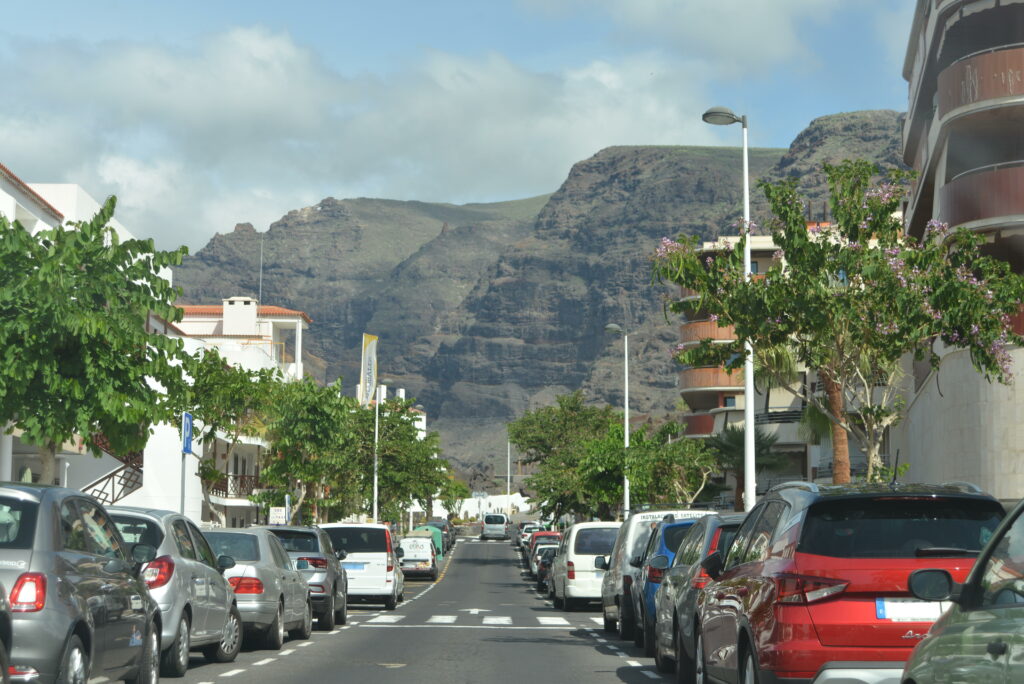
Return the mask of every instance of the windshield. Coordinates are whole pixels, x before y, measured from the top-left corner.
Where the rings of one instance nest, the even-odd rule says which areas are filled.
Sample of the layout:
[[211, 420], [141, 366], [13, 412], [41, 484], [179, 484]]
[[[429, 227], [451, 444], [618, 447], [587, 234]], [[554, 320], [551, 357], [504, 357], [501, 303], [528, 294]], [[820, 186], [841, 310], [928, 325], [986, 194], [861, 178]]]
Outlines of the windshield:
[[384, 553], [387, 549], [385, 530], [381, 528], [357, 527], [324, 528], [336, 550], [344, 550], [348, 553]]
[[506, 522], [504, 516], [500, 515], [486, 515], [485, 518], [485, 524], [490, 525], [502, 525]]
[[252, 534], [224, 532], [205, 532], [204, 535], [217, 555], [228, 555], [238, 562], [249, 561], [256, 561], [260, 560], [259, 544], [256, 536]]
[[111, 513], [110, 516], [125, 542], [130, 545], [141, 543], [151, 546], [155, 549], [161, 545], [164, 535], [160, 525], [154, 521], [144, 518], [131, 516], [118, 513]]
[[18, 499], [11, 497], [0, 497], [0, 549], [32, 549], [38, 507], [38, 503]]
[[287, 551], [292, 552], [320, 552], [318, 541], [315, 533], [311, 531], [310, 532], [294, 530], [274, 529], [272, 531], [278, 538]]
[[[915, 558], [924, 555], [939, 556], [944, 555], [957, 556], [959, 552], [978, 552], [988, 540], [1004, 515], [1003, 508], [997, 502], [984, 499], [948, 499], [893, 497], [872, 499], [853, 499], [820, 502], [808, 510], [797, 551], [802, 553], [845, 558]], [[927, 549], [948, 550], [948, 553], [929, 553]]]

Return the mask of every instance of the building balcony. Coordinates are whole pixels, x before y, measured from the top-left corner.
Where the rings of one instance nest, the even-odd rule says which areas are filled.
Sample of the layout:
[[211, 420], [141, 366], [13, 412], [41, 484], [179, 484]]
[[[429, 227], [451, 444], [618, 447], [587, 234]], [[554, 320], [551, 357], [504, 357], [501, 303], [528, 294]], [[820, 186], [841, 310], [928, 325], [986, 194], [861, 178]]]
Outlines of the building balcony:
[[1024, 99], [1024, 84], [1020, 75], [1024, 69], [1024, 46], [1000, 47], [961, 58], [942, 71], [938, 76], [937, 111], [939, 119], [960, 108], [986, 108], [1006, 101], [1007, 97], [1014, 101]]
[[939, 219], [954, 227], [972, 223], [979, 224], [977, 228], [997, 227], [1003, 218], [1007, 224], [1024, 222], [1024, 194], [1019, 191], [1024, 185], [1024, 160], [988, 166], [961, 173], [939, 189]]
[[687, 437], [700, 437], [712, 435], [715, 431], [715, 415], [708, 413], [701, 413], [697, 414], [691, 414], [683, 417], [684, 433]]
[[229, 474], [214, 484], [211, 490], [212, 495], [224, 498], [246, 498], [261, 488], [258, 475], [245, 475]]
[[679, 377], [679, 387], [681, 392], [712, 391], [724, 391], [733, 392], [738, 389], [742, 390], [744, 382], [742, 370], [737, 370], [730, 374], [720, 367], [703, 367], [699, 368], [691, 368], [681, 371]]
[[701, 321], [693, 321], [685, 323], [680, 326], [680, 342], [685, 345], [688, 344], [695, 344], [705, 339], [711, 339], [715, 341], [731, 341], [735, 339], [735, 332], [733, 326], [720, 326], [715, 322], [708, 320]]

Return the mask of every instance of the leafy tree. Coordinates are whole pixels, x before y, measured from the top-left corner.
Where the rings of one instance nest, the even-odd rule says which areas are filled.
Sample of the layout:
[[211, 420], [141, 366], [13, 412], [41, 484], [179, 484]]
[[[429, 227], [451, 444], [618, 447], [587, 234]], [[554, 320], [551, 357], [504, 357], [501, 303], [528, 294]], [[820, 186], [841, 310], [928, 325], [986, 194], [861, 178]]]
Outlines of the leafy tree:
[[[923, 242], [905, 235], [898, 213], [907, 175], [893, 171], [881, 182], [875, 182], [878, 167], [864, 161], [849, 161], [837, 166], [824, 166], [831, 192], [833, 227], [809, 231], [795, 181], [761, 185], [772, 209], [771, 233], [778, 252], [774, 263], [762, 277], [746, 280], [743, 270], [743, 240], [714, 257], [701, 253], [695, 238], [664, 239], [655, 256], [654, 277], [699, 292], [701, 308], [724, 326], [734, 326], [737, 341], [723, 344], [706, 340], [696, 347], [677, 350], [677, 359], [687, 365], [741, 368], [745, 358], [744, 343], [750, 341], [756, 354], [786, 346], [800, 365], [815, 371], [825, 393], [779, 381], [776, 385], [793, 393], [828, 417], [833, 426], [834, 482], [849, 482], [850, 472], [847, 436], [852, 434], [867, 452], [869, 480], [881, 463], [881, 447], [887, 429], [898, 422], [903, 404], [900, 394], [901, 360], [908, 355], [939, 368], [938, 346], [967, 349], [976, 368], [988, 379], [1008, 383], [1011, 377], [1009, 346], [1024, 341], [1011, 330], [1010, 319], [1024, 297], [1024, 281], [1004, 262], [981, 253], [983, 237], [961, 228], [953, 233], [939, 223], [930, 222]], [[770, 358], [754, 359], [771, 372]], [[678, 301], [669, 308], [678, 312], [686, 308]]]
[[439, 497], [445, 510], [448, 512], [450, 518], [458, 515], [461, 502], [470, 497], [472, 493], [468, 485], [462, 481], [449, 474], [448, 478], [440, 490]]
[[[248, 370], [228, 363], [215, 348], [197, 351], [186, 364], [186, 370], [192, 379], [192, 384], [184, 395], [184, 405], [193, 415], [200, 439], [204, 442], [219, 437], [227, 442], [226, 457], [229, 463], [234, 451], [244, 436], [259, 436], [265, 432], [264, 416], [268, 398], [276, 392], [276, 384], [281, 382], [280, 375], [275, 369]], [[208, 508], [222, 526], [226, 523], [224, 512], [212, 505], [210, 497], [213, 486], [226, 475], [217, 468], [215, 456], [206, 457], [198, 456], [203, 496]]]
[[[736, 482], [735, 501], [735, 511], [745, 511], [742, 499], [745, 481], [744, 472], [745, 442], [745, 428], [735, 426], [726, 426], [722, 431], [706, 440], [708, 446], [714, 454], [720, 470], [735, 477]], [[755, 426], [755, 473], [776, 470], [786, 465], [789, 457], [772, 450], [778, 438], [765, 432], [762, 428]]]
[[148, 331], [151, 313], [171, 322], [179, 320], [182, 312], [173, 305], [177, 292], [160, 272], [179, 263], [187, 248], [156, 252], [152, 240], [121, 240], [110, 224], [117, 200], [111, 196], [92, 219], [32, 234], [19, 223], [0, 217], [0, 346], [3, 370], [0, 374], [0, 423], [21, 430], [21, 439], [37, 446], [42, 465], [41, 482], [54, 482], [56, 449], [76, 436], [96, 455], [100, 453], [92, 438], [101, 435], [116, 453], [141, 450], [148, 440], [152, 423], [173, 420], [174, 408], [171, 399], [182, 390], [181, 363], [185, 358], [181, 341]]

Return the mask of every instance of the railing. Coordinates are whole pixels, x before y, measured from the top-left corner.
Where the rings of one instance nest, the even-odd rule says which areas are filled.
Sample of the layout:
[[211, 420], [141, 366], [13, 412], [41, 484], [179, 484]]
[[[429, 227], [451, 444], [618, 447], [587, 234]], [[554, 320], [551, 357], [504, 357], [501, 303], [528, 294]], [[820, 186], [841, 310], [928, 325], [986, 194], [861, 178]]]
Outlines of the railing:
[[1018, 190], [1024, 183], [1024, 161], [1012, 161], [971, 170], [958, 176], [939, 190], [939, 218], [954, 227], [973, 221], [993, 220], [1024, 214], [1024, 200]]
[[246, 498], [260, 488], [259, 476], [255, 475], [245, 475], [229, 474], [214, 484], [211, 490], [211, 494], [226, 498]]
[[82, 491], [94, 497], [104, 505], [112, 505], [142, 487], [142, 469], [125, 464], [95, 481], [83, 487]]
[[763, 413], [755, 414], [755, 424], [793, 423], [799, 422], [803, 414], [802, 410], [789, 410], [785, 411], [778, 411]]

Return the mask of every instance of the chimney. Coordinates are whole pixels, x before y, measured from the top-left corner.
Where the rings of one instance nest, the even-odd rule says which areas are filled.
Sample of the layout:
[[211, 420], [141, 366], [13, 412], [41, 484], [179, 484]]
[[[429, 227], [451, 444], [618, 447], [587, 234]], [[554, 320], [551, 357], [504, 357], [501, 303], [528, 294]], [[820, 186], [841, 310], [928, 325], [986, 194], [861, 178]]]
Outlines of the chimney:
[[253, 336], [258, 335], [257, 319], [258, 315], [258, 301], [252, 298], [239, 296], [223, 299], [223, 334], [228, 335], [242, 335]]

